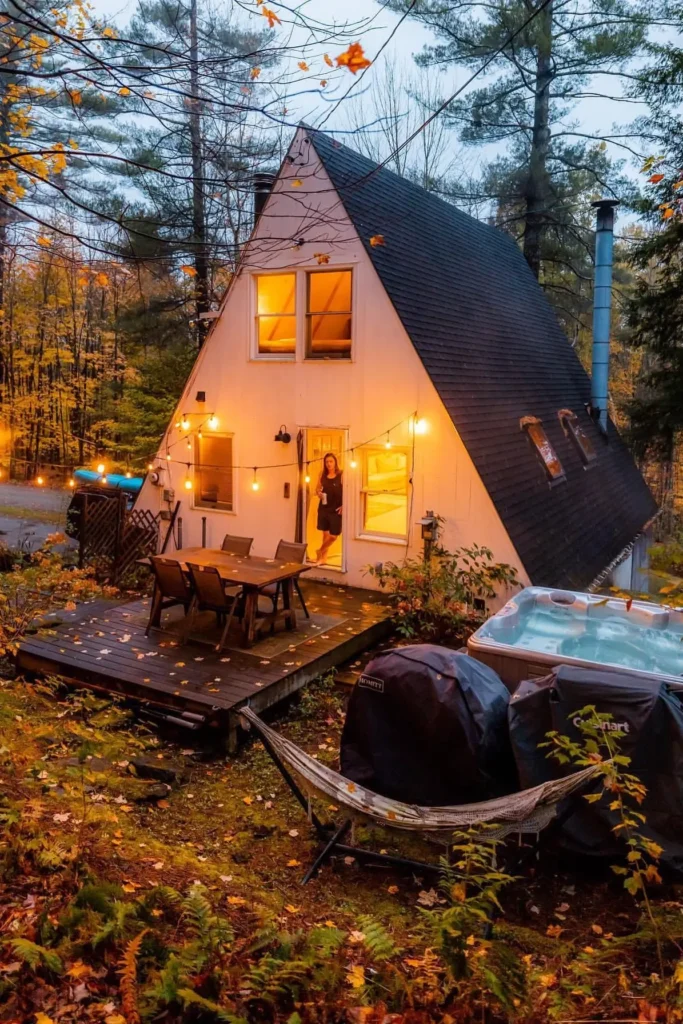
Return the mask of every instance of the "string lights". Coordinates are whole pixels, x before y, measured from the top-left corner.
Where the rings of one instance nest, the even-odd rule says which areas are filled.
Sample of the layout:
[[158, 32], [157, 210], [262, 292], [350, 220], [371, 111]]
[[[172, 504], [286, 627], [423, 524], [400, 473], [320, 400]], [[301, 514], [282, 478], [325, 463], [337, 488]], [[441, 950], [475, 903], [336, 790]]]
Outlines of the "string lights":
[[[218, 420], [214, 412], [208, 418], [204, 418], [198, 428], [174, 441], [167, 441], [165, 457], [160, 454], [154, 457], [158, 462], [149, 461], [146, 465], [148, 473], [161, 468], [163, 458], [168, 465], [170, 473], [171, 463], [187, 466], [187, 472], [183, 485], [187, 491], [194, 490], [194, 483], [191, 475], [192, 463], [182, 458], [174, 459], [170, 450], [174, 445], [184, 441], [188, 452], [193, 450], [192, 436], [202, 439], [204, 429], [208, 428], [214, 431], [218, 426]], [[358, 467], [357, 449], [374, 444], [384, 438], [384, 449], [389, 450], [393, 448], [392, 434], [403, 425], [407, 425], [409, 433], [414, 436], [423, 436], [429, 432], [429, 422], [415, 413], [369, 439], [345, 449], [340, 454], [349, 456], [348, 468], [354, 470]], [[233, 464], [232, 469], [253, 469], [253, 476], [251, 482], [251, 491], [258, 492], [261, 488], [259, 473], [264, 470], [281, 470], [290, 467], [301, 467], [302, 463], [297, 460], [287, 463], [281, 463], [250, 467]], [[59, 467], [66, 470], [63, 486], [73, 489], [77, 487], [78, 481], [73, 475], [73, 464], [48, 463], [52, 469]], [[305, 461], [304, 479], [307, 485], [311, 482], [311, 464], [322, 462], [324, 455]], [[100, 484], [106, 485], [108, 481], [105, 461], [100, 461], [95, 465]], [[187, 414], [183, 413], [182, 420], [177, 421], [175, 427], [189, 429], [190, 423]], [[47, 480], [41, 472], [32, 479], [36, 486], [44, 486]], [[201, 464], [203, 469], [223, 469], [222, 465]], [[124, 477], [129, 480], [133, 479], [134, 472], [127, 468]], [[14, 462], [30, 464], [28, 460], [13, 459]], [[4, 471], [0, 469], [0, 477]]]

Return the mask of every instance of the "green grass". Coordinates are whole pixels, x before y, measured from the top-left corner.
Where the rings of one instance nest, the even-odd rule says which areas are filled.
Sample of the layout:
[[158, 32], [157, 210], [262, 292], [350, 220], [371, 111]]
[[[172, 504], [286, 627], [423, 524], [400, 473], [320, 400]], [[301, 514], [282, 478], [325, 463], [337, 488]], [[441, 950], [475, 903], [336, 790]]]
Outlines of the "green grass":
[[11, 505], [4, 505], [0, 504], [0, 516], [4, 516], [17, 519], [25, 519], [43, 523], [54, 524], [60, 526], [64, 526], [65, 516], [65, 512], [57, 510], [32, 509]]

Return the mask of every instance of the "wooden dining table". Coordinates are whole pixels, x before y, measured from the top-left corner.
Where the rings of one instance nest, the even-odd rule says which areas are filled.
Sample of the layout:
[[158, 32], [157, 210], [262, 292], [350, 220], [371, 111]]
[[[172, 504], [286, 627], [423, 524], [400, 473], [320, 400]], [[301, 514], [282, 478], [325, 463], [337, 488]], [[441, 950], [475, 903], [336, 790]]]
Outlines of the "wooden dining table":
[[[294, 602], [294, 580], [313, 567], [305, 564], [251, 555], [237, 555], [222, 550], [199, 547], [186, 547], [162, 557], [179, 561], [186, 572], [188, 563], [216, 568], [225, 583], [242, 587], [244, 592], [244, 611], [242, 624], [245, 647], [254, 643], [257, 634], [265, 625], [269, 625], [284, 617], [288, 630], [296, 629], [296, 612]], [[266, 586], [281, 584], [283, 607], [259, 616], [258, 603], [259, 592]], [[159, 628], [161, 611], [151, 624]], [[141, 564], [150, 564], [150, 559], [140, 559]]]

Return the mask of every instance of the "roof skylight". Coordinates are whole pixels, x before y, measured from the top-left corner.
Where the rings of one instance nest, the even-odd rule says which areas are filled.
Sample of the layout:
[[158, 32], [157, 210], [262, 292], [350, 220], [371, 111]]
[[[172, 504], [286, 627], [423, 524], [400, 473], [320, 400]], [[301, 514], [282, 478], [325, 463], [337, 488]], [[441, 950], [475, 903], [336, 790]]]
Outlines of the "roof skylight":
[[565, 478], [565, 473], [562, 465], [552, 445], [549, 440], [541, 420], [531, 416], [525, 416], [520, 421], [520, 426], [526, 433], [536, 450], [551, 482], [558, 482]]

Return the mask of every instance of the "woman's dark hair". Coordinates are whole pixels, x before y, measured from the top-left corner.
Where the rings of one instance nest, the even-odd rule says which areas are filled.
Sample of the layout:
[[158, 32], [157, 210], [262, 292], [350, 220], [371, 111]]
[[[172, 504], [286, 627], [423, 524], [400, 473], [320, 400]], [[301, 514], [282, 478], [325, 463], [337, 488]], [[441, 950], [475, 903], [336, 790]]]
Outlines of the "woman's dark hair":
[[336, 455], [331, 452], [325, 454], [323, 459], [322, 476], [326, 478], [328, 476], [327, 463], [327, 459], [331, 457], [334, 461], [335, 469], [335, 475], [341, 475], [341, 473]]

